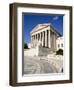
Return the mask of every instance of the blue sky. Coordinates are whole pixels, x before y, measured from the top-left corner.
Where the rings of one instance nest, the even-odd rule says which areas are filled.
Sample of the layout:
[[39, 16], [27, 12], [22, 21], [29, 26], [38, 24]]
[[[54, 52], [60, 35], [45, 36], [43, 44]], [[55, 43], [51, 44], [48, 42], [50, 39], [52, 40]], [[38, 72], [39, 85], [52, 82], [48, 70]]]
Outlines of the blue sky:
[[63, 34], [63, 16], [51, 15], [41, 15], [37, 14], [39, 15], [35, 14], [28, 14], [24, 15], [24, 42], [28, 43], [27, 44], [31, 42], [31, 40], [30, 33], [34, 27], [38, 24], [45, 23], [51, 23], [62, 36]]

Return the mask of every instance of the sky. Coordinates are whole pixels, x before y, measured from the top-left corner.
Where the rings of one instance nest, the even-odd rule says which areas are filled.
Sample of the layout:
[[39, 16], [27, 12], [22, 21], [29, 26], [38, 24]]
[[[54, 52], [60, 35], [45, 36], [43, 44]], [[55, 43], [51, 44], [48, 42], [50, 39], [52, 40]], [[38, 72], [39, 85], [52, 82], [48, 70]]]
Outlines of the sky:
[[28, 44], [29, 43], [31, 42], [31, 38], [30, 33], [35, 26], [36, 28], [36, 25], [44, 23], [50, 23], [55, 27], [56, 31], [58, 31], [62, 36], [63, 34], [63, 16], [55, 15], [43, 15], [35, 14], [29, 13], [31, 14], [24, 14], [24, 27], [23, 25], [24, 29], [24, 42]]

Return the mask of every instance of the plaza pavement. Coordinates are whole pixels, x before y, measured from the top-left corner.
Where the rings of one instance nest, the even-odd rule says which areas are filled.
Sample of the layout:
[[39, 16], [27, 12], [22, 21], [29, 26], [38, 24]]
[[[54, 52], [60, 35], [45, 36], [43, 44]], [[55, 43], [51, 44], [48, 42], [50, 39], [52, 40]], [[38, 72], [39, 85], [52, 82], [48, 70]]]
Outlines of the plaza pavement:
[[34, 57], [30, 56], [24, 56], [24, 74], [39, 74], [52, 73], [60, 73], [63, 68], [63, 56], [59, 55], [50, 54], [47, 56], [32, 56]]

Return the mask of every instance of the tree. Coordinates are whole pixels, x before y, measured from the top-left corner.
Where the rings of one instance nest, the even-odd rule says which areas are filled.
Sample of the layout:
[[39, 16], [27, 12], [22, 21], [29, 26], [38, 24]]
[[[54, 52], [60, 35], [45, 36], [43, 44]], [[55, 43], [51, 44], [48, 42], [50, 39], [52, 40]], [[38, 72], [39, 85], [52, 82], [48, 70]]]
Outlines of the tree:
[[62, 49], [58, 49], [60, 50], [56, 51], [56, 55], [63, 55], [63, 50]]
[[24, 49], [28, 49], [28, 47], [27, 43], [24, 43]]

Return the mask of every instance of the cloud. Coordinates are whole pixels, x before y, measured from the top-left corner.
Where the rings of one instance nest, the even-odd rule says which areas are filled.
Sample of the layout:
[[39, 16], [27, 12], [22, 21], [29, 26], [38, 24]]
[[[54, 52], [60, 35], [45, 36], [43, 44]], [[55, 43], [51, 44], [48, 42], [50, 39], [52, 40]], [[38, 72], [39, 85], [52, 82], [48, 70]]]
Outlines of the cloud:
[[57, 16], [53, 17], [53, 20], [58, 20], [59, 18], [60, 17]]

